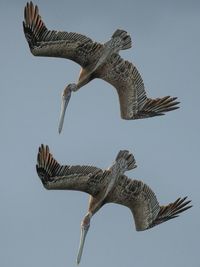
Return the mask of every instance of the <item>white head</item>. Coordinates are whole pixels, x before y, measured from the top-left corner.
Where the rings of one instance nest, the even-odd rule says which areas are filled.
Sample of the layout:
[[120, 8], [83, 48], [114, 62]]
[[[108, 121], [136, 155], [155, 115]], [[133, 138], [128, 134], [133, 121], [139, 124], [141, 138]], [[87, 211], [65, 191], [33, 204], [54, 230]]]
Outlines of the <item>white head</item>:
[[64, 118], [65, 114], [69, 101], [71, 97], [71, 93], [72, 91], [76, 91], [77, 89], [77, 85], [73, 83], [74, 84], [71, 84], [67, 85], [63, 91], [62, 95], [61, 110], [59, 122], [59, 126], [58, 130], [60, 134], [61, 133], [64, 121]]

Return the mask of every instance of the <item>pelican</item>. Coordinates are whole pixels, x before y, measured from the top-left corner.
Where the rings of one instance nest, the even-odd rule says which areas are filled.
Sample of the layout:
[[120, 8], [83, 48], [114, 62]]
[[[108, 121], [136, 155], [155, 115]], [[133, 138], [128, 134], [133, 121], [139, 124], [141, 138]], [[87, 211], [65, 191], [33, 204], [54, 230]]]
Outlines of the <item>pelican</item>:
[[192, 201], [186, 201], [187, 197], [179, 198], [175, 201], [165, 206], [160, 206], [154, 193], [148, 185], [138, 180], [129, 179], [124, 173], [137, 167], [134, 156], [126, 150], [123, 150], [119, 152], [113, 164], [106, 170], [91, 166], [83, 166], [77, 165], [73, 166], [67, 165], [60, 165], [53, 157], [49, 150], [48, 146], [41, 145], [39, 148], [36, 168], [38, 175], [42, 182], [44, 187], [49, 190], [75, 190], [85, 192], [90, 195], [89, 202], [89, 207], [87, 212], [81, 223], [81, 233], [79, 249], [77, 259], [77, 263], [80, 263], [81, 258], [86, 235], [89, 229], [92, 216], [105, 204], [110, 203], [115, 203], [123, 205], [131, 209], [134, 219], [137, 232], [138, 231], [146, 230], [164, 222], [179, 216], [180, 213], [192, 207], [191, 205], [187, 205]]
[[119, 55], [119, 51], [131, 48], [131, 38], [126, 31], [118, 29], [114, 32], [110, 40], [103, 44], [98, 43], [87, 37], [79, 33], [48, 30], [40, 16], [38, 7], [31, 2], [26, 4], [24, 12], [24, 16], [23, 27], [25, 36], [31, 52], [35, 56], [40, 56], [64, 58], [72, 60], [79, 64], [81, 68], [80, 74], [77, 83], [68, 84], [65, 88], [62, 94], [61, 110], [58, 130], [60, 134], [62, 130], [65, 112], [71, 97], [71, 92], [75, 92], [95, 78], [99, 78], [104, 80], [112, 85], [116, 88], [119, 98], [121, 114], [121, 119], [130, 120], [139, 119], [163, 115], [167, 112], [178, 108], [177, 104], [176, 97], [167, 96], [155, 99], [147, 98], [142, 78], [136, 67], [131, 63], [125, 60]]

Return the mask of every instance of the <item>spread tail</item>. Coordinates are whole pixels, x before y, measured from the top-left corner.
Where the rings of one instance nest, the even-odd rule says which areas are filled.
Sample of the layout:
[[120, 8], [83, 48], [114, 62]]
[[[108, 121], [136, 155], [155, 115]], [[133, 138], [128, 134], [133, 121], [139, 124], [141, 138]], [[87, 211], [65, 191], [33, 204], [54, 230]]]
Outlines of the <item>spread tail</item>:
[[114, 53], [118, 53], [121, 50], [123, 50], [131, 48], [131, 39], [130, 35], [128, 35], [126, 31], [117, 29], [119, 30], [116, 30], [112, 36], [112, 37], [108, 42], [104, 43], [104, 48], [103, 52], [98, 61], [94, 69], [93, 68], [93, 72], [108, 60]]
[[114, 43], [116, 39], [119, 39], [120, 41], [118, 45], [120, 46], [120, 50], [125, 50], [131, 48], [132, 44], [131, 38], [129, 34], [124, 30], [117, 29], [112, 36], [112, 39]]
[[129, 153], [129, 151], [125, 150], [120, 150], [116, 158], [116, 163], [119, 164], [121, 169], [123, 169], [124, 172], [130, 170], [131, 170], [137, 167], [135, 159], [133, 155], [134, 154]]

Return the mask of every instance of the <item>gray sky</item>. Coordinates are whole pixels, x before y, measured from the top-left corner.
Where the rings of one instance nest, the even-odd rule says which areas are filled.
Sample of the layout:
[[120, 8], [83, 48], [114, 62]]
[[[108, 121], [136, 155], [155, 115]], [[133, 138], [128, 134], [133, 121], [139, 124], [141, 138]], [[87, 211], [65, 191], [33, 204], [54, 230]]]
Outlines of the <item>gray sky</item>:
[[135, 121], [126, 121], [121, 119], [117, 94], [111, 85], [96, 79], [72, 96], [66, 115], [63, 133], [59, 136], [57, 130], [60, 107], [60, 96], [65, 85], [76, 81], [80, 67], [70, 60], [32, 57], [22, 31], [23, 10], [26, 1], [0, 0], [1, 64], [0, 95], [1, 151], [0, 208], [1, 212], [0, 227], [0, 266], [5, 267], [74, 266], [79, 242], [80, 223], [87, 209], [88, 195], [79, 192], [57, 191], [45, 191], [35, 171], [36, 158], [38, 147], [41, 143], [48, 144], [55, 157], [60, 163], [71, 164], [92, 164], [106, 169], [111, 163], [120, 149], [128, 149], [135, 154], [138, 168], [128, 173], [129, 177], [144, 180], [154, 191], [162, 205], [173, 201], [178, 197], [188, 195], [193, 202], [194, 207], [177, 218], [145, 232], [136, 232], [131, 213], [127, 208], [114, 204], [105, 206], [93, 218], [86, 242], [81, 267], [124, 266], [133, 266], [178, 267], [199, 266], [200, 262], [198, 255], [199, 251], [200, 202], [199, 191], [200, 184], [199, 175], [199, 146], [200, 126], [199, 119], [200, 109], [199, 105], [200, 89], [199, 83], [200, 71], [199, 65], [200, 57], [200, 1], [154, 1], [137, 0], [111, 1], [107, 0], [95, 1], [90, 0], [34, 1], [39, 6], [42, 17], [49, 29], [73, 31], [85, 34], [99, 42], [107, 41], [117, 28], [122, 28], [129, 32], [133, 40], [133, 48], [122, 53], [123, 57], [135, 63], [141, 73], [149, 97], [159, 97], [167, 95], [178, 96], [181, 103], [181, 108], [162, 117]]

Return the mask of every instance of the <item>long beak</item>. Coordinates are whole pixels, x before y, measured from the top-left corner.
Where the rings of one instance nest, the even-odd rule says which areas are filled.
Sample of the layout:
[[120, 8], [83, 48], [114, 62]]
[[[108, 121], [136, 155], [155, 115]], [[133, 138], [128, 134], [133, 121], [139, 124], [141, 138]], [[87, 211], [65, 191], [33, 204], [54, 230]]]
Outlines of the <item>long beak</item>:
[[71, 90], [68, 91], [66, 96], [62, 97], [61, 110], [59, 122], [59, 126], [58, 130], [59, 134], [61, 133], [63, 126], [65, 114], [69, 101], [71, 97]]
[[81, 234], [79, 248], [77, 258], [77, 264], [78, 264], [80, 263], [82, 254], [85, 241], [85, 240], [89, 227], [85, 228], [86, 227], [81, 227]]

